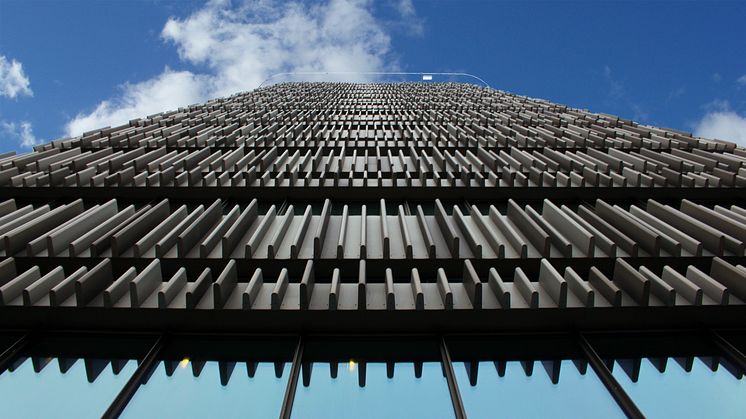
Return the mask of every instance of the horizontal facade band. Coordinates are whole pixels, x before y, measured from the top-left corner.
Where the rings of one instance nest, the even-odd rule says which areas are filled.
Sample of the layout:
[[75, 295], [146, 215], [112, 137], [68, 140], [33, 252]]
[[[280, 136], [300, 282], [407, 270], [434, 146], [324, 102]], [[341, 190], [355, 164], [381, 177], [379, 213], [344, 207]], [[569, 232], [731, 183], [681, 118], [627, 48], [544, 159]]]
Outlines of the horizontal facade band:
[[329, 271], [323, 261], [305, 261], [302, 269], [283, 267], [279, 271], [244, 265], [239, 272], [242, 261], [232, 260], [201, 269], [179, 266], [178, 262], [162, 265], [159, 259], [152, 260], [145, 266], [107, 259], [81, 266], [27, 266], [34, 262], [8, 259], [0, 263], [0, 272], [7, 280], [0, 287], [0, 306], [71, 308], [99, 307], [126, 311], [139, 308], [208, 312], [216, 310], [261, 311], [436, 311], [529, 310], [592, 308], [600, 310], [631, 307], [666, 307], [673, 311], [687, 306], [742, 306], [746, 301], [746, 270], [742, 259], [728, 261], [717, 257], [692, 264], [680, 259], [671, 264], [649, 263], [618, 258], [596, 265], [564, 264], [544, 259], [510, 269], [488, 263], [473, 264], [471, 260], [464, 260], [455, 272], [453, 266], [426, 269], [377, 266], [369, 270], [367, 261], [359, 261], [354, 272], [351, 265]]
[[308, 201], [322, 201], [326, 198], [337, 196], [344, 200], [356, 202], [381, 199], [394, 200], [432, 200], [436, 197], [445, 200], [465, 200], [488, 203], [513, 199], [519, 202], [540, 202], [544, 199], [550, 199], [559, 203], [576, 203], [602, 198], [611, 201], [625, 201], [643, 199], [679, 200], [683, 198], [720, 204], [735, 204], [746, 205], [746, 199], [743, 188], [677, 188], [619, 187], [590, 188], [586, 187], [571, 188], [539, 187], [482, 188], [448, 187], [421, 188], [401, 186], [345, 188], [328, 185], [311, 188], [299, 187], [122, 187], [108, 186], [92, 188], [63, 187], [47, 188], [22, 188], [0, 187], [0, 196], [13, 197], [20, 201], [44, 202], [53, 199], [83, 199], [87, 202], [104, 202], [112, 198], [127, 200], [149, 201], [155, 198], [170, 199], [184, 202], [226, 199], [236, 202], [247, 203], [254, 199], [273, 200], [294, 199]]
[[380, 333], [462, 333], [545, 332], [585, 329], [601, 331], [675, 329], [688, 329], [706, 327], [743, 328], [744, 306], [709, 306], [705, 307], [681, 307], [674, 310], [664, 307], [634, 307], [610, 310], [590, 309], [550, 309], [543, 311], [520, 310], [444, 311], [352, 311], [254, 311], [228, 310], [207, 312], [183, 310], [154, 310], [148, 309], [114, 310], [99, 308], [69, 309], [13, 307], [0, 307], [0, 327], [16, 329], [42, 327], [48, 330], [92, 330], [154, 332], [166, 330], [197, 333], [254, 333], [267, 334], [290, 333], [321, 333], [353, 335]]
[[382, 199], [372, 204], [335, 204], [329, 199], [311, 204], [288, 201], [277, 203], [254, 200], [245, 205], [219, 199], [198, 204], [172, 204], [168, 199], [152, 200], [145, 204], [129, 204], [110, 199], [103, 203], [91, 203], [78, 199], [67, 203], [21, 204], [12, 199], [0, 203], [0, 256], [73, 257], [195, 258], [216, 259], [348, 259], [392, 260], [451, 259], [596, 258], [678, 256], [744, 256], [746, 252], [746, 209], [738, 205], [705, 205], [686, 199], [670, 204], [652, 199], [620, 205], [598, 200], [569, 206], [546, 198], [539, 203], [519, 204], [512, 199], [497, 205], [460, 203], [453, 205], [439, 199], [419, 203], [393, 202]]
[[591, 149], [581, 151], [538, 149], [532, 151], [516, 148], [493, 150], [479, 147], [445, 150], [434, 147], [430, 150], [418, 150], [411, 144], [406, 151], [376, 148], [374, 153], [345, 147], [339, 149], [320, 147], [303, 151], [275, 146], [258, 152], [241, 148], [223, 150], [199, 149], [135, 148], [130, 151], [107, 149], [86, 151], [78, 148], [58, 152], [55, 148], [35, 154], [0, 159], [0, 186], [25, 187], [101, 187], [105, 186], [132, 187], [307, 187], [328, 186], [351, 187], [400, 186], [424, 188], [443, 187], [689, 187], [746, 187], [746, 155], [701, 150], [687, 151], [675, 149], [669, 151], [642, 149], [638, 151], [609, 148], [605, 150]]

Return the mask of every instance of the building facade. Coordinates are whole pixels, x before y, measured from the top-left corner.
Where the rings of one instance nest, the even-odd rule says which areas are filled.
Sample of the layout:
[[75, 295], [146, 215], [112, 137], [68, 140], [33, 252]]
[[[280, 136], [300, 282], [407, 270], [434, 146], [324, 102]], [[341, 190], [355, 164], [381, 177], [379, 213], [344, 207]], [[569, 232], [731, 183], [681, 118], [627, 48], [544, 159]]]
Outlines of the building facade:
[[0, 399], [11, 416], [192, 417], [214, 415], [229, 417], [623, 417], [746, 417], [746, 252], [746, 151], [734, 144], [466, 84], [416, 83], [383, 84], [287, 83], [154, 115], [42, 145], [26, 155], [0, 154], [0, 346]]

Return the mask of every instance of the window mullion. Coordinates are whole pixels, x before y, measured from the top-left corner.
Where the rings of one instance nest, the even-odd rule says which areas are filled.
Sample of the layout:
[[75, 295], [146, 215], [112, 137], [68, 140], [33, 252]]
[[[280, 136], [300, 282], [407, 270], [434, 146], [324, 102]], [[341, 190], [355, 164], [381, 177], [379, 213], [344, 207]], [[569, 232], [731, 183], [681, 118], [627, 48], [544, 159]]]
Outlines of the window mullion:
[[121, 390], [102, 416], [102, 418], [109, 419], [115, 419], [119, 417], [146, 377], [155, 367], [161, 352], [165, 346], [166, 338], [165, 334], [161, 334], [145, 356], [133, 374]]
[[442, 359], [441, 361], [444, 369], [447, 381], [455, 415], [457, 419], [464, 419], [467, 417], [465, 411], [463, 403], [458, 386], [449, 352], [443, 337], [440, 338], [440, 347]]
[[577, 336], [577, 341], [580, 347], [594, 371], [623, 411], [629, 418], [637, 419], [638, 418], [643, 419], [645, 417], [628, 394], [627, 394], [600, 357], [584, 336], [580, 332]]
[[727, 339], [724, 338], [714, 330], [710, 332], [710, 337], [714, 344], [733, 362], [746, 374], [746, 355], [730, 343]]
[[303, 352], [303, 340], [300, 336], [298, 342], [295, 352], [288, 382], [286, 389], [280, 414], [280, 419], [289, 419], [291, 414], [296, 391], [298, 379], [300, 374], [302, 356]]
[[33, 336], [32, 335], [33, 332], [29, 331], [23, 335], [14, 342], [6, 349], [0, 354], [0, 372], [4, 372], [8, 367], [16, 358], [19, 352], [26, 348], [30, 342]]

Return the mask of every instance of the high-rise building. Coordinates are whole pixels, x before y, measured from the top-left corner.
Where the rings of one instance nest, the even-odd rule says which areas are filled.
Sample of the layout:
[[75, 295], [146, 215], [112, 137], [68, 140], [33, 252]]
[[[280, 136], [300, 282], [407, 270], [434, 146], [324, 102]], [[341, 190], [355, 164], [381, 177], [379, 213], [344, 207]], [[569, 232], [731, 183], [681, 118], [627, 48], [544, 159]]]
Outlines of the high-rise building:
[[30, 154], [0, 154], [0, 393], [2, 417], [86, 417], [371, 417], [746, 417], [746, 188], [746, 151], [734, 144], [466, 84], [419, 83], [381, 84], [289, 83], [154, 115], [38, 146]]

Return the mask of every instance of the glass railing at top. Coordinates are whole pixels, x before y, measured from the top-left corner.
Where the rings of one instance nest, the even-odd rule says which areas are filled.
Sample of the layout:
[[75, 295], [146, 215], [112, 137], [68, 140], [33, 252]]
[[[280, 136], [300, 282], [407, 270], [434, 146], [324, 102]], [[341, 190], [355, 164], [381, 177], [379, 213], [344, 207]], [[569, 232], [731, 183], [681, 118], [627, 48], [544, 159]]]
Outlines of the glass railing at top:
[[456, 83], [473, 84], [489, 88], [490, 86], [485, 80], [478, 76], [464, 72], [359, 72], [309, 71], [307, 72], [287, 72], [274, 74], [267, 77], [257, 88], [266, 87], [275, 84], [289, 82], [321, 82], [344, 83], [410, 83], [414, 82], [427, 83]]

